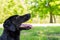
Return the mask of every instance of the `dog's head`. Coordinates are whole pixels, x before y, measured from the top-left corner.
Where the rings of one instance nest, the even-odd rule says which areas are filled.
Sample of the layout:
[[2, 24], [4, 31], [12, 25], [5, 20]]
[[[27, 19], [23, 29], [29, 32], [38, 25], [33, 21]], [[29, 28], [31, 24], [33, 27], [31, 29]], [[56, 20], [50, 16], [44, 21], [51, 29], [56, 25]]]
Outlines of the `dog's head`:
[[[16, 15], [10, 17], [5, 21], [3, 25], [4, 27], [4, 29], [6, 29], [10, 31], [22, 30], [27, 29], [31, 29], [31, 25], [29, 25], [21, 24], [29, 20], [30, 18], [30, 14], [26, 14], [22, 16]], [[22, 28], [22, 26], [23, 26], [23, 27]]]

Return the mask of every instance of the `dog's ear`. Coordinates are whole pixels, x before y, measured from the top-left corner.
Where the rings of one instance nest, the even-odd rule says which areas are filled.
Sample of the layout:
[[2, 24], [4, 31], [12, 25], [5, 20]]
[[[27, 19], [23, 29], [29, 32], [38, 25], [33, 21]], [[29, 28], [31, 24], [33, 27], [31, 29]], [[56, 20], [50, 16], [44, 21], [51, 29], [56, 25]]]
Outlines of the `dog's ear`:
[[15, 31], [15, 25], [14, 27], [13, 22], [12, 24], [10, 20], [6, 20], [3, 25], [5, 29], [9, 30], [10, 31]]
[[8, 29], [11, 31], [16, 31], [15, 25], [11, 23]]

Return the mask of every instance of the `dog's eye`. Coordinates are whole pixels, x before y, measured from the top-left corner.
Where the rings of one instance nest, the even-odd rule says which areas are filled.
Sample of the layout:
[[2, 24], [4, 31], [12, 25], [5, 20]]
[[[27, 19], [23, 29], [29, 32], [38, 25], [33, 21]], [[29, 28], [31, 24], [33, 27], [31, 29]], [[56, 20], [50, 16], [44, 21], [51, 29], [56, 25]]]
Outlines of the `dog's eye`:
[[16, 19], [17, 19], [21, 17], [17, 16]]

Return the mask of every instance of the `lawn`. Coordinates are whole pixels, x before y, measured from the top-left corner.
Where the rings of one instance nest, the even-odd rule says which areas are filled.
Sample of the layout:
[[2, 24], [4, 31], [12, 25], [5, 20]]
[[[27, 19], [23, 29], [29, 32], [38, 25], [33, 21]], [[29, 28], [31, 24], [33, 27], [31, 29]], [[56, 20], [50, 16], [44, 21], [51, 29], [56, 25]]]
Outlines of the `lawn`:
[[[29, 30], [25, 30], [21, 31], [21, 40], [60, 40], [60, 27], [56, 26], [57, 27], [33, 27], [33, 28]], [[4, 29], [0, 28], [0, 36], [2, 34], [3, 30]]]

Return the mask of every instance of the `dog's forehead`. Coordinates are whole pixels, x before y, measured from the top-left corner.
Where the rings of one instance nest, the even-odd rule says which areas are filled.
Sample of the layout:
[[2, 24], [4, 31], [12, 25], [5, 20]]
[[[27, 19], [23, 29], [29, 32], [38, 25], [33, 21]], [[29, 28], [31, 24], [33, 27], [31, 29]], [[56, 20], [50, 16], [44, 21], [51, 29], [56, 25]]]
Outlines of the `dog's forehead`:
[[11, 19], [17, 17], [19, 15], [14, 15], [12, 16], [11, 16], [7, 19]]
[[17, 16], [14, 18], [19, 19], [23, 18], [21, 17], [23, 16]]

